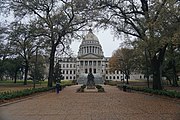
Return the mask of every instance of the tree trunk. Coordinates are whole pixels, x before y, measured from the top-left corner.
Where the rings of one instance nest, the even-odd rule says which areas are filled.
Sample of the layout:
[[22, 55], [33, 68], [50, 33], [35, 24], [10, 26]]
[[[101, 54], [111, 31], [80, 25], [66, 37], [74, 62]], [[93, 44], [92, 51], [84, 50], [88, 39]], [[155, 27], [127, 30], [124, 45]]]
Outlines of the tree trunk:
[[126, 84], [129, 84], [129, 80], [128, 82], [129, 78], [129, 70], [125, 70], [126, 82]]
[[49, 57], [50, 61], [49, 72], [48, 83], [48, 87], [52, 87], [52, 84], [54, 76], [54, 60], [56, 48], [53, 44], [51, 51], [50, 58]]
[[25, 74], [24, 81], [24, 85], [27, 85], [27, 78], [28, 74], [29, 64], [27, 60], [25, 63]]
[[165, 77], [166, 77], [169, 82], [170, 85], [172, 85], [170, 77], [166, 75]]
[[162, 75], [162, 65], [164, 58], [166, 48], [168, 44], [167, 44], [161, 49], [159, 49], [159, 51], [155, 53], [154, 57], [152, 58], [151, 62], [153, 73], [153, 89], [163, 90], [161, 89], [163, 89], [162, 86], [162, 82], [161, 84], [162, 79], [161, 81]]
[[129, 79], [129, 75], [126, 75], [126, 81], [127, 79], [126, 83], [129, 84], [128, 77]]
[[155, 57], [157, 56], [154, 56], [152, 61], [153, 71], [153, 89], [163, 90], [162, 89], [161, 80], [160, 69], [160, 65], [161, 67], [159, 60]]
[[173, 74], [173, 86], [178, 87], [180, 85], [178, 85], [176, 71], [175, 61], [174, 58], [172, 62]]
[[14, 79], [14, 83], [18, 82], [17, 81], [17, 71], [15, 71]]

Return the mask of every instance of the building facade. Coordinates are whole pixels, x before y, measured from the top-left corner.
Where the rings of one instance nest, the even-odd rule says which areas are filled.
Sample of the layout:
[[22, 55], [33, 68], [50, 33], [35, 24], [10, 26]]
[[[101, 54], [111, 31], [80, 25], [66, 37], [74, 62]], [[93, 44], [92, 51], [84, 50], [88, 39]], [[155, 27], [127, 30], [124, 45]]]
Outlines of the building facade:
[[[122, 72], [120, 71], [116, 71], [112, 73], [109, 70], [109, 57], [105, 57], [103, 53], [102, 47], [96, 35], [95, 36], [91, 29], [89, 31], [82, 41], [80, 46], [79, 49], [77, 58], [68, 58], [66, 57], [58, 60], [59, 63], [63, 73], [64, 79], [69, 80], [78, 80], [76, 81], [80, 84], [86, 84], [87, 80], [87, 76], [89, 72], [93, 73], [95, 82], [96, 84], [100, 84], [104, 83], [105, 80], [114, 80], [119, 81], [124, 79], [124, 76]], [[132, 80], [139, 79], [143, 79], [145, 75], [141, 74], [136, 74], [134, 73], [130, 75], [130, 79]]]

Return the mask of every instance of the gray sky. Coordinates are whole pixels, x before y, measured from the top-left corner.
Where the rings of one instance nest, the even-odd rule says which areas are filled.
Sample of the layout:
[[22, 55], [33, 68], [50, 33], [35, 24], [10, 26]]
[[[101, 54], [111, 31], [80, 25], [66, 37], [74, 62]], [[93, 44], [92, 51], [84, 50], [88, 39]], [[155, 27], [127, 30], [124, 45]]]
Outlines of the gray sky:
[[[119, 46], [122, 41], [121, 39], [115, 38], [111, 30], [109, 29], [107, 30], [93, 30], [93, 32], [98, 38], [103, 50], [105, 58], [106, 57], [111, 57], [113, 51], [117, 49], [118, 49]], [[80, 45], [82, 40], [77, 40], [73, 42], [71, 46], [71, 48], [75, 55], [77, 55], [79, 48]], [[8, 22], [8, 23], [12, 21], [12, 16], [7, 17], [7, 18], [0, 15], [0, 20], [2, 25], [6, 19]], [[86, 34], [84, 35], [86, 35], [88, 31], [84, 33]]]
[[[106, 57], [111, 57], [113, 51], [117, 49], [118, 49], [118, 46], [119, 48], [121, 42], [123, 42], [119, 39], [114, 37], [112, 32], [109, 30], [99, 30], [98, 33], [95, 29], [93, 32], [98, 38], [103, 50], [105, 58]], [[82, 40], [77, 41], [79, 40], [75, 41], [74, 41], [71, 46], [71, 48], [73, 51], [76, 56], [77, 54], [79, 49], [80, 43], [81, 45]], [[86, 32], [85, 34], [87, 34]]]

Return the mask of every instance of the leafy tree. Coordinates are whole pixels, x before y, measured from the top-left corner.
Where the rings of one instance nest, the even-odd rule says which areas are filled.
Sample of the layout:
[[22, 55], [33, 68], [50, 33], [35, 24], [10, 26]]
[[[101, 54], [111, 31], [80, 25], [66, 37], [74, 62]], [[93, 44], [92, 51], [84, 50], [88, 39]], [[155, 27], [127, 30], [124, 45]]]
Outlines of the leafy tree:
[[136, 59], [134, 58], [133, 49], [123, 48], [116, 50], [112, 56], [109, 62], [110, 70], [110, 71], [114, 71], [117, 70], [121, 71], [125, 74], [127, 83], [128, 85], [129, 83], [128, 81], [130, 73], [135, 70], [134, 66], [136, 62], [135, 61]]
[[60, 81], [64, 79], [64, 78], [63, 74], [62, 76], [61, 68], [58, 62], [55, 67], [54, 77], [55, 81], [53, 82], [62, 82]]
[[37, 56], [37, 52], [36, 55], [32, 56], [31, 60], [30, 61], [30, 65], [31, 63], [30, 68], [30, 73], [31, 71], [30, 75], [33, 79], [33, 80], [37, 81], [41, 81], [44, 80], [45, 68], [44, 63], [45, 65], [45, 60], [43, 56], [39, 54]]
[[[151, 66], [153, 70], [153, 88], [156, 89], [162, 89], [161, 81], [162, 71], [162, 66], [166, 49], [167, 47], [168, 42], [167, 40], [172, 38], [167, 36], [165, 31], [165, 27], [167, 29], [172, 26], [172, 22], [168, 19], [177, 17], [178, 19], [174, 19], [173, 23], [174, 23], [178, 26], [179, 22], [179, 4], [174, 0], [163, 0], [159, 1], [155, 0], [147, 1], [149, 0], [141, 0], [137, 1], [131, 0], [120, 0], [122, 1], [114, 0], [100, 0], [96, 2], [103, 8], [100, 15], [97, 20], [101, 26], [109, 26], [114, 29], [114, 30], [119, 36], [121, 33], [126, 34], [139, 38], [139, 40], [143, 40], [144, 44], [144, 49], [146, 48], [150, 60]], [[171, 35], [173, 32], [173, 35], [177, 33], [177, 31], [171, 31]], [[167, 24], [163, 24], [167, 22], [169, 23]], [[165, 14], [168, 13], [170, 14]]]
[[42, 1], [37, 0], [31, 1], [33, 0], [12, 0], [11, 5], [10, 5], [12, 10], [13, 8], [15, 16], [17, 16], [21, 17], [27, 15], [32, 15], [38, 22], [37, 26], [43, 29], [40, 30], [42, 31], [38, 31], [39, 35], [44, 36], [47, 38], [47, 43], [49, 43], [50, 52], [49, 63], [50, 63], [49, 70], [48, 86], [52, 86], [53, 77], [54, 69], [54, 59], [56, 50], [58, 45], [62, 45], [62, 50], [63, 52], [66, 47], [65, 45], [67, 38], [72, 38], [70, 37], [76, 36], [75, 32], [78, 31], [87, 24], [87, 16], [90, 14], [86, 14], [89, 12], [89, 7], [88, 7], [90, 4], [88, 0], [84, 1], [78, 0], [67, 0], [69, 1], [61, 0], [60, 1], [54, 0], [40, 0]]
[[30, 60], [32, 56], [35, 51], [35, 49], [38, 43], [37, 42], [34, 36], [32, 36], [33, 30], [32, 32], [28, 25], [20, 24], [17, 23], [12, 26], [12, 30], [10, 31], [9, 36], [10, 43], [14, 52], [14, 54], [18, 54], [21, 58], [22, 57], [24, 65], [25, 70], [24, 85], [27, 85], [27, 77], [29, 69], [29, 64], [30, 66], [29, 60]]
[[9, 76], [13, 81], [14, 79], [14, 83], [16, 83], [18, 73], [19, 73], [21, 68], [23, 67], [22, 64], [22, 59], [19, 57], [15, 58], [7, 58], [5, 59], [3, 64], [4, 70], [4, 75]]

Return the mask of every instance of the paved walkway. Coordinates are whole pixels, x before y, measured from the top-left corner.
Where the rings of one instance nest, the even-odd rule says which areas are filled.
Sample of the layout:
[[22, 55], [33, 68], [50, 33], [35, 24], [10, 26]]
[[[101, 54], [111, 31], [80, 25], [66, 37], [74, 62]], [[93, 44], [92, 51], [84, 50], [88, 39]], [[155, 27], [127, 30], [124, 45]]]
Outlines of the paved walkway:
[[174, 102], [170, 99], [158, 98], [160, 97], [135, 93], [131, 93], [125, 92], [119, 90], [115, 87], [109, 86], [104, 86], [106, 93], [76, 93], [76, 89], [80, 86], [70, 86], [72, 87], [67, 87], [59, 94], [52, 92], [47, 93], [39, 96], [35, 96], [29, 99], [23, 101], [0, 107], [0, 120], [180, 120], [180, 103]]

